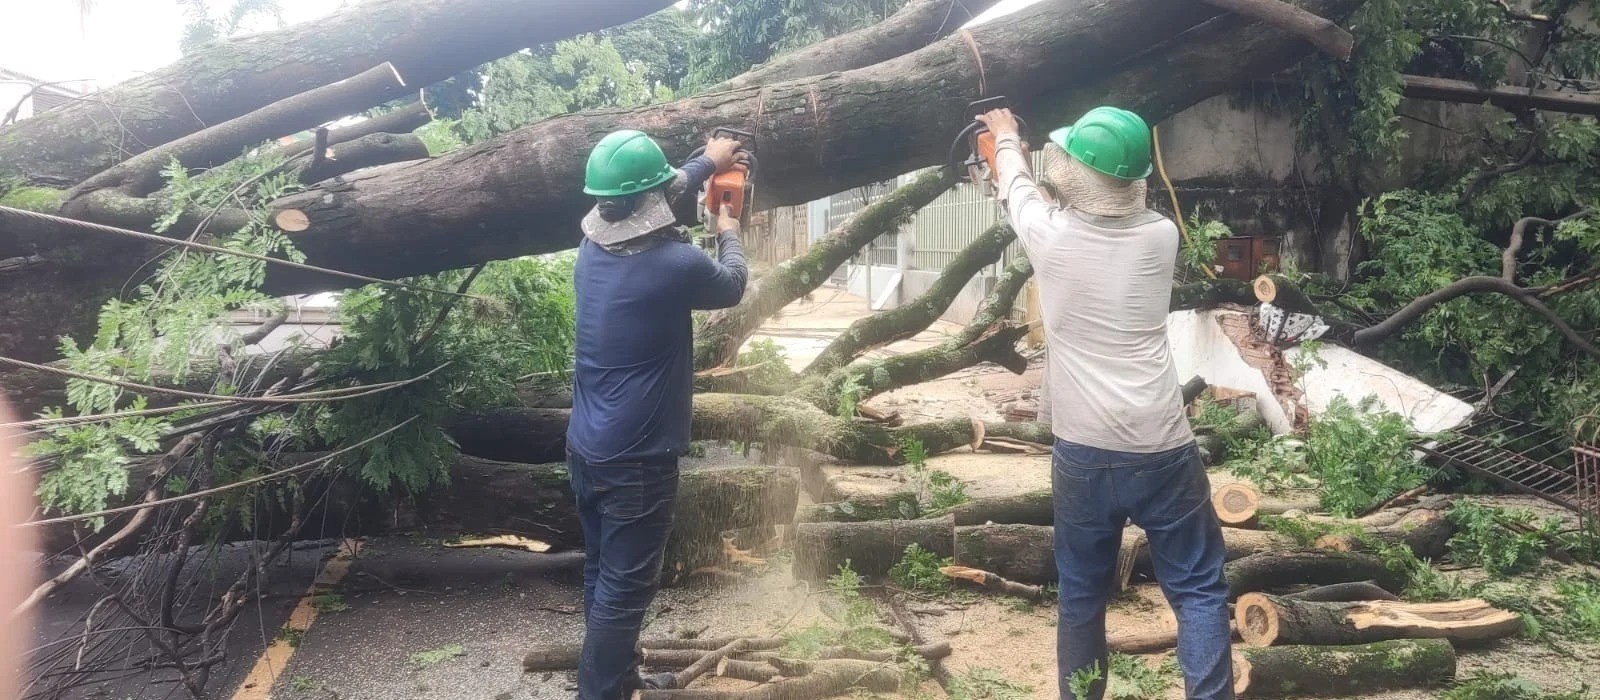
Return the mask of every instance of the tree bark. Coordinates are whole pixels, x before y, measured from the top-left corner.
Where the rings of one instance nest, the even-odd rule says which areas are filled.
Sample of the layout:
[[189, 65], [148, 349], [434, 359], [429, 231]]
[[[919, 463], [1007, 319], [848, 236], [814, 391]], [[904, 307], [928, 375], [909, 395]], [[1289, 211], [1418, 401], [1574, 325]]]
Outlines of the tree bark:
[[1372, 580], [1385, 589], [1396, 592], [1402, 590], [1406, 582], [1404, 576], [1389, 569], [1381, 559], [1367, 554], [1316, 550], [1299, 550], [1280, 552], [1261, 552], [1225, 564], [1225, 576], [1228, 582], [1230, 599], [1236, 599], [1243, 594], [1267, 591], [1302, 584], [1330, 584], [1343, 582]]
[[953, 556], [955, 552], [953, 520], [947, 517], [939, 520], [893, 520], [856, 523], [800, 523], [795, 526], [794, 575], [801, 580], [820, 582], [838, 573], [841, 566], [847, 564], [854, 572], [870, 579], [882, 579], [902, 557], [909, 546], [915, 544], [941, 558]]
[[1456, 673], [1456, 655], [1448, 641], [1438, 639], [1389, 641], [1355, 646], [1300, 646], [1240, 649], [1235, 658], [1235, 692], [1240, 698], [1301, 696], [1362, 697], [1386, 691], [1437, 687], [1448, 683]]
[[[418, 498], [415, 503], [383, 504], [363, 496], [364, 486], [346, 478], [326, 485], [331, 490], [324, 506], [305, 518], [309, 523], [327, 523], [325, 530], [303, 529], [299, 536], [307, 539], [388, 532], [425, 526], [452, 528], [463, 532], [517, 534], [544, 541], [564, 550], [582, 547], [581, 532], [565, 465], [504, 463], [462, 456], [451, 466], [450, 483]], [[770, 528], [791, 522], [798, 497], [798, 478], [792, 469], [772, 467], [740, 467], [736, 468], [684, 468], [679, 487], [680, 509], [665, 556], [664, 575], [668, 582], [725, 560], [722, 532], [739, 528]], [[260, 499], [265, 503], [256, 515], [257, 530], [225, 532], [224, 540], [275, 537], [290, 520], [275, 499]], [[47, 526], [41, 533], [40, 551], [53, 552], [76, 550], [77, 535], [71, 527]], [[134, 465], [130, 483], [142, 484], [155, 467], [155, 459]], [[302, 463], [318, 455], [293, 454], [282, 457], [285, 464]], [[92, 546], [100, 537], [91, 537], [85, 546]]]
[[1291, 600], [1311, 602], [1397, 601], [1399, 597], [1377, 585], [1375, 581], [1358, 581], [1319, 586], [1306, 590], [1282, 596]]
[[1235, 622], [1245, 643], [1259, 647], [1282, 645], [1350, 645], [1397, 639], [1438, 638], [1457, 643], [1498, 639], [1517, 634], [1521, 628], [1521, 618], [1517, 614], [1495, 608], [1483, 600], [1474, 599], [1433, 603], [1413, 603], [1382, 601], [1338, 602], [1312, 602], [1256, 593], [1247, 593], [1239, 598], [1235, 606]]
[[970, 20], [994, 5], [999, 0], [965, 0], [953, 6], [946, 0], [912, 0], [884, 21], [834, 38], [830, 40], [781, 55], [742, 74], [706, 90], [713, 92], [753, 87], [811, 76], [851, 70], [879, 63], [916, 51], [942, 36], [956, 31]]
[[168, 66], [95, 93], [94, 98], [75, 101], [0, 130], [0, 177], [17, 176], [34, 185], [60, 187], [75, 185], [123, 159], [308, 90], [332, 83], [388, 61], [408, 80], [410, 88], [399, 87], [362, 108], [399, 97], [473, 67], [527, 47], [625, 23], [671, 5], [670, 0], [597, 0], [576, 6], [562, 0], [538, 0], [510, 3], [499, 0], [467, 0], [445, 4], [424, 0], [370, 0], [312, 22], [209, 45]]
[[343, 175], [365, 168], [388, 164], [427, 158], [429, 154], [427, 147], [417, 135], [407, 134], [373, 133], [348, 142], [330, 145], [328, 158], [320, 163], [307, 165], [299, 170], [299, 178], [302, 183], [311, 184]]
[[[640, 639], [635, 648], [644, 658], [644, 665], [655, 668], [672, 667], [682, 668], [709, 652], [719, 649], [741, 638], [735, 637], [718, 637], [697, 639]], [[582, 649], [582, 644], [556, 644], [536, 647], [526, 652], [522, 663], [524, 672], [566, 671], [577, 669]], [[785, 643], [779, 637], [766, 638], [745, 638], [744, 651], [757, 651], [778, 649]], [[665, 652], [687, 652], [690, 660], [674, 664], [682, 659]]]
[[1402, 545], [1411, 549], [1420, 559], [1437, 559], [1446, 553], [1449, 540], [1456, 530], [1455, 525], [1442, 510], [1416, 509], [1407, 513], [1392, 525], [1375, 526], [1364, 528], [1363, 536], [1344, 534], [1332, 534], [1319, 537], [1314, 544], [1318, 548], [1340, 551], [1369, 551], [1368, 538], [1387, 545]]
[[942, 574], [955, 580], [972, 584], [983, 590], [1001, 595], [1011, 596], [1033, 601], [1043, 600], [1046, 596], [1044, 587], [1019, 583], [1005, 578], [997, 574], [966, 566], [946, 566], [939, 569]]

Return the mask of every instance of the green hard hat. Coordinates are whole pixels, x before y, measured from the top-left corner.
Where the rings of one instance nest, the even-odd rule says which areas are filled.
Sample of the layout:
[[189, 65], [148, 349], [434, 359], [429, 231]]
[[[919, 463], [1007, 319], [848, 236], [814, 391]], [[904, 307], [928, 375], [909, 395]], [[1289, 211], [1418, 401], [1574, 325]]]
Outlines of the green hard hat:
[[645, 133], [635, 130], [622, 130], [607, 134], [591, 152], [587, 163], [584, 193], [601, 197], [614, 197], [630, 195], [645, 191], [671, 180], [675, 175], [660, 147]]
[[1049, 134], [1050, 139], [1072, 156], [1092, 169], [1115, 178], [1125, 180], [1140, 180], [1149, 176], [1152, 170], [1150, 129], [1142, 118], [1130, 111], [1102, 105], [1089, 111], [1073, 125], [1056, 130]]

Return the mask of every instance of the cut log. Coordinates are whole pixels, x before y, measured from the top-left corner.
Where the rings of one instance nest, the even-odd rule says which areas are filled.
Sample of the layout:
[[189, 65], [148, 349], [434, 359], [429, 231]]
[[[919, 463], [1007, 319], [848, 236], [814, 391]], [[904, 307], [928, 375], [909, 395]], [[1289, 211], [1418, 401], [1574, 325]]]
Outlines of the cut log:
[[[1231, 562], [1258, 554], [1283, 551], [1297, 548], [1297, 542], [1290, 536], [1271, 531], [1224, 528], [1223, 533], [1225, 548], [1225, 561]], [[1154, 571], [1148, 551], [1139, 552], [1134, 564], [1134, 571], [1142, 575], [1151, 576]]]
[[1444, 512], [1430, 509], [1417, 509], [1405, 514], [1394, 524], [1365, 528], [1362, 536], [1343, 534], [1331, 534], [1320, 537], [1314, 542], [1315, 547], [1340, 551], [1362, 551], [1370, 549], [1368, 539], [1389, 545], [1402, 545], [1411, 549], [1421, 559], [1435, 559], [1446, 553], [1448, 541], [1457, 528]]
[[[744, 690], [640, 690], [633, 693], [632, 700], [812, 700], [840, 695], [856, 687], [876, 693], [892, 693], [899, 689], [901, 677], [898, 669], [892, 665], [856, 660], [827, 660], [814, 662], [788, 662], [782, 666], [775, 666], [787, 679]], [[804, 673], [798, 677], [789, 677], [789, 673], [800, 673]], [[769, 663], [778, 664], [778, 660]]]
[[965, 566], [947, 566], [940, 568], [940, 573], [955, 580], [971, 584], [991, 593], [1016, 597], [1028, 600], [1038, 601], [1046, 598], [1043, 587], [1018, 583], [993, 573]]
[[979, 525], [990, 523], [1053, 526], [1053, 493], [1049, 488], [1019, 494], [995, 497], [977, 497], [948, 509], [948, 513], [953, 516], [958, 526]]
[[1253, 529], [1257, 523], [1257, 515], [1260, 502], [1259, 496], [1253, 488], [1243, 483], [1232, 483], [1222, 487], [1213, 494], [1212, 501], [1218, 517], [1225, 527]]
[[838, 573], [841, 566], [847, 565], [856, 573], [869, 578], [882, 578], [900, 560], [908, 546], [915, 544], [941, 558], [953, 556], [955, 552], [953, 519], [947, 516], [936, 520], [894, 520], [848, 523], [800, 523], [795, 526], [795, 553], [793, 571], [797, 579], [815, 582], [822, 581]]
[[1358, 581], [1320, 586], [1282, 596], [1287, 599], [1311, 602], [1399, 601], [1401, 599], [1397, 595], [1379, 586], [1373, 581]]
[[1456, 669], [1456, 655], [1449, 642], [1439, 639], [1386, 641], [1354, 646], [1296, 646], [1241, 649], [1234, 657], [1235, 693], [1240, 698], [1309, 696], [1361, 697], [1392, 690], [1439, 687], [1453, 679]]
[[1247, 593], [1263, 592], [1301, 584], [1326, 584], [1371, 580], [1387, 590], [1398, 592], [1406, 585], [1405, 576], [1387, 568], [1382, 560], [1368, 554], [1322, 550], [1298, 550], [1279, 552], [1261, 552], [1225, 564], [1225, 576], [1228, 583], [1230, 600]]
[[1499, 639], [1519, 633], [1522, 619], [1517, 614], [1495, 608], [1485, 601], [1476, 599], [1431, 603], [1410, 603], [1394, 601], [1314, 602], [1248, 592], [1238, 598], [1235, 607], [1235, 622], [1245, 643], [1260, 647], [1283, 645], [1349, 645], [1396, 639], [1444, 638], [1455, 643]]
[[994, 524], [957, 527], [955, 531], [955, 562], [960, 565], [976, 568], [1016, 582], [1038, 585], [1053, 583], [1059, 578], [1054, 556], [1052, 527], [1035, 525]]

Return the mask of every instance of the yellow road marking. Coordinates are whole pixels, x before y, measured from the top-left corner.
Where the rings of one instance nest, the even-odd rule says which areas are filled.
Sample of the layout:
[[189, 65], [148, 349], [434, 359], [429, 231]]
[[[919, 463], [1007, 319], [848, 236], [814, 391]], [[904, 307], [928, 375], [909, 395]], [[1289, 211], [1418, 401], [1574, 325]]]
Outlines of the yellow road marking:
[[[315, 596], [333, 591], [346, 575], [360, 545], [359, 540], [347, 540], [342, 543], [338, 553], [322, 568], [314, 582], [298, 602], [285, 625], [303, 633], [310, 628], [319, 613], [313, 603]], [[295, 652], [298, 642], [292, 643], [290, 639], [275, 636], [263, 651], [231, 700], [269, 700], [275, 679], [286, 667]]]

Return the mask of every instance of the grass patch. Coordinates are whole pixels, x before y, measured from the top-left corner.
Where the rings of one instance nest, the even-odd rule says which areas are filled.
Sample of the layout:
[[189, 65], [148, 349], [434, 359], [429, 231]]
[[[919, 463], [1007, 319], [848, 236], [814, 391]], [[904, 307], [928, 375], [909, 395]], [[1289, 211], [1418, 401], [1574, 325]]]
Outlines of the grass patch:
[[292, 648], [297, 648], [303, 641], [306, 631], [288, 624], [284, 624], [276, 633], [275, 638], [285, 642]]
[[1157, 666], [1152, 666], [1137, 657], [1114, 652], [1109, 656], [1110, 679], [1105, 696], [1111, 700], [1146, 700], [1164, 698], [1167, 691], [1179, 680], [1179, 670], [1175, 661], [1169, 657]]

